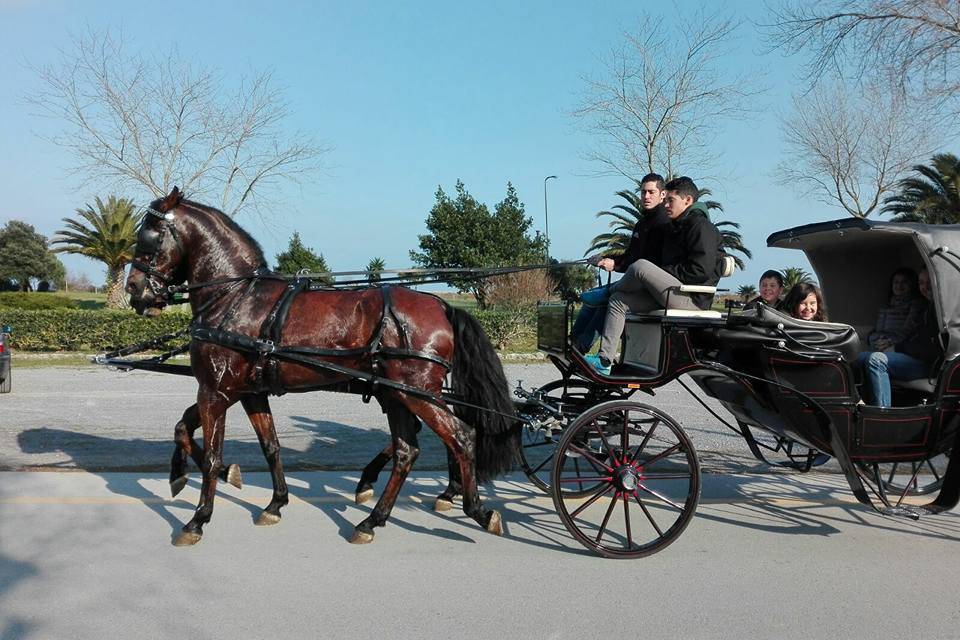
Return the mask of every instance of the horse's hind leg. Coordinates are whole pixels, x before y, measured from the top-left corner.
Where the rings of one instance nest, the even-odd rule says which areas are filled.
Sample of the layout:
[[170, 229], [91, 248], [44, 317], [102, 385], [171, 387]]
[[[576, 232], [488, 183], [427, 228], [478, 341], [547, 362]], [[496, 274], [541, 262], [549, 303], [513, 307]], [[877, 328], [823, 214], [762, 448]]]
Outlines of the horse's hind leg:
[[448, 447], [446, 451], [448, 466], [448, 484], [445, 490], [436, 499], [434, 505], [434, 510], [440, 512], [450, 511], [453, 507], [453, 501], [456, 496], [462, 495], [463, 491], [459, 464]]
[[476, 434], [474, 430], [448, 411], [424, 400], [404, 396], [404, 403], [426, 423], [444, 442], [459, 464], [461, 479], [464, 513], [474, 519], [489, 532], [498, 535], [502, 535], [502, 523], [500, 514], [494, 510], [485, 510], [479, 496], [475, 472], [476, 448]]
[[[200, 425], [199, 416], [197, 405], [193, 404], [185, 410], [180, 420], [175, 427], [174, 434], [175, 446], [171, 461], [170, 477], [169, 481], [172, 497], [178, 495], [188, 481], [187, 464], [188, 457], [194, 460], [198, 468], [202, 468], [203, 460], [203, 448], [192, 437]], [[239, 465], [230, 463], [220, 470], [219, 478], [237, 488], [242, 488], [242, 478]]]
[[243, 395], [241, 402], [257, 434], [263, 454], [269, 466], [273, 488], [272, 500], [255, 521], [256, 525], [269, 525], [278, 523], [281, 518], [280, 509], [288, 504], [289, 498], [280, 455], [280, 447], [274, 423], [266, 394]]
[[371, 460], [363, 470], [355, 492], [355, 503], [362, 504], [373, 498], [374, 493], [373, 485], [377, 480], [380, 473], [393, 456], [393, 444], [389, 444]]
[[409, 410], [397, 401], [388, 399], [382, 401], [385, 406], [392, 437], [393, 463], [392, 473], [380, 498], [369, 516], [356, 526], [350, 543], [361, 544], [372, 542], [374, 535], [374, 528], [384, 526], [396, 501], [400, 490], [419, 453], [417, 434], [419, 422]]

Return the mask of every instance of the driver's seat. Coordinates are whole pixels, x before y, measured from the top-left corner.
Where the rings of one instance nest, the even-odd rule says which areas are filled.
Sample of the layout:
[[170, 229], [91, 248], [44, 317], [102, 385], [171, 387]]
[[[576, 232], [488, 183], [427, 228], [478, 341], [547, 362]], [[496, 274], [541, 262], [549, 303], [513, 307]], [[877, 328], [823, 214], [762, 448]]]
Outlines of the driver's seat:
[[[644, 313], [627, 314], [625, 327], [620, 351], [622, 363], [628, 365], [639, 365], [646, 369], [658, 369], [660, 361], [661, 322], [665, 319], [723, 319], [721, 312], [713, 310], [689, 310], [668, 308], [652, 310]], [[675, 288], [678, 293], [702, 293], [715, 294], [718, 287], [703, 285], [681, 285]], [[729, 277], [734, 273], [736, 266], [734, 258], [725, 254], [722, 258], [721, 278]]]

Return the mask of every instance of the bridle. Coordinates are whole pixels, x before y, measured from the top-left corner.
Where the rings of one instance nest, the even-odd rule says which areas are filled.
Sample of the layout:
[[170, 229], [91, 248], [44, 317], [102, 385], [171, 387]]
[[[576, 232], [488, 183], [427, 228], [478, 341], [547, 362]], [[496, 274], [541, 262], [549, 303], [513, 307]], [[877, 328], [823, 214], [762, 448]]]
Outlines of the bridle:
[[[174, 216], [170, 212], [162, 213], [147, 206], [144, 218], [137, 235], [137, 242], [136, 246], [137, 254], [146, 256], [149, 261], [145, 263], [135, 258], [131, 262], [132, 267], [137, 269], [145, 274], [145, 283], [141, 290], [141, 297], [144, 290], [148, 288], [157, 299], [168, 302], [172, 296], [172, 288], [179, 283], [172, 277], [165, 274], [157, 269], [158, 255], [166, 236], [170, 235], [176, 243], [178, 251], [182, 254], [183, 248], [179, 235], [173, 222]], [[150, 216], [162, 221], [159, 230], [150, 229], [147, 224]]]

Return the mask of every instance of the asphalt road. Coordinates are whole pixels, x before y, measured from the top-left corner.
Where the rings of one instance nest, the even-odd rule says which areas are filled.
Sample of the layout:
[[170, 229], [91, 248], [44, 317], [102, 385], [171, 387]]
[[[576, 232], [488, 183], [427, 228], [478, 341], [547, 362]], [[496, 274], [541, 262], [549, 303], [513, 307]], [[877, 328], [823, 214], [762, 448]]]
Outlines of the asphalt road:
[[[100, 367], [14, 369], [13, 392], [0, 396], [0, 470], [45, 469], [49, 468], [106, 471], [165, 471], [171, 456], [173, 428], [185, 408], [195, 402], [196, 382], [190, 377], [146, 372], [121, 372]], [[285, 467], [290, 470], [331, 470], [360, 468], [388, 443], [389, 429], [376, 401], [365, 405], [358, 396], [319, 392], [270, 398]], [[768, 468], [753, 459], [741, 437], [730, 432], [691, 399], [676, 381], [657, 390], [655, 398], [639, 392], [633, 398], [657, 406], [677, 419], [692, 439], [707, 469], [730, 471], [764, 471]], [[240, 463], [244, 470], [267, 470], [256, 437], [239, 403], [228, 411], [224, 460]], [[559, 377], [555, 368], [548, 364], [512, 364], [505, 367], [511, 387], [521, 382], [525, 388], [538, 387]], [[426, 429], [421, 437], [422, 453], [416, 464], [417, 470], [445, 469], [446, 459], [442, 444]], [[723, 408], [711, 400], [710, 404], [725, 415]]]
[[[673, 384], [650, 400], [679, 419], [714, 472], [704, 475], [701, 505], [686, 532], [668, 549], [642, 560], [612, 561], [593, 556], [568, 534], [549, 500], [518, 474], [483, 489], [486, 501], [503, 513], [504, 537], [493, 537], [458, 511], [436, 514], [428, 507], [443, 481], [443, 455], [432, 435], [422, 437], [426, 452], [402, 494], [390, 522], [369, 546], [350, 546], [345, 540], [370, 508], [351, 503], [357, 468], [387, 441], [380, 411], [352, 397], [329, 394], [290, 395], [273, 400], [293, 498], [280, 525], [256, 528], [252, 522], [269, 499], [269, 483], [254, 436], [240, 411], [229, 414], [226, 456], [245, 465], [243, 490], [221, 485], [213, 518], [200, 545], [176, 548], [169, 542], [191, 514], [198, 496], [196, 476], [176, 499], [170, 499], [165, 474], [172, 426], [195, 392], [192, 380], [162, 375], [65, 368], [15, 370], [14, 392], [0, 397], [0, 474], [0, 638], [478, 638], [678, 637], [683, 638], [955, 638], [960, 609], [949, 587], [960, 572], [960, 518], [956, 512], [915, 522], [878, 516], [853, 501], [841, 475], [759, 473], [739, 438], [727, 435]], [[550, 366], [508, 366], [508, 376], [537, 386], [553, 378]]]

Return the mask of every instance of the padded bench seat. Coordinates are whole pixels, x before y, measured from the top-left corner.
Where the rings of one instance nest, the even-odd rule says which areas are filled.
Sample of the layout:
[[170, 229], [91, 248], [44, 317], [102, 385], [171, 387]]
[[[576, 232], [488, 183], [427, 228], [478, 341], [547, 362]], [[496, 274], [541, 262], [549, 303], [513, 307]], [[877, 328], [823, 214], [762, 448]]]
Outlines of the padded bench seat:
[[906, 380], [901, 380], [891, 379], [890, 382], [892, 387], [923, 392], [933, 394], [936, 387], [936, 380], [932, 380], [927, 378], [920, 378], [922, 379]]
[[702, 318], [719, 319], [723, 317], [721, 312], [713, 310], [694, 310], [672, 309], [656, 309], [648, 312], [639, 314], [631, 313], [626, 316], [626, 321], [638, 321], [647, 317], [670, 318]]

